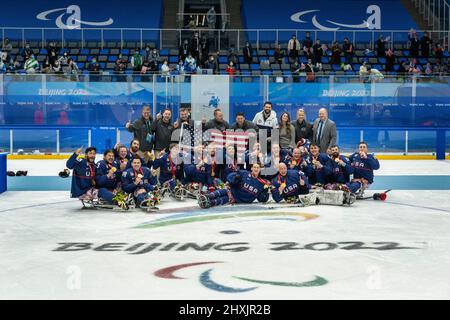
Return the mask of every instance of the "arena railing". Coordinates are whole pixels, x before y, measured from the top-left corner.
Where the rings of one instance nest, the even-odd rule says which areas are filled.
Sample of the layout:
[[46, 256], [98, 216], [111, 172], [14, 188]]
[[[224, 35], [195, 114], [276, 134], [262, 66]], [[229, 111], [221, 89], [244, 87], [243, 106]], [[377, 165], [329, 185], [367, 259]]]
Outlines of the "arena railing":
[[[228, 50], [232, 45], [240, 51], [247, 40], [257, 49], [269, 49], [276, 44], [286, 44], [294, 33], [300, 41], [302, 40], [306, 32], [310, 32], [313, 40], [319, 39], [328, 44], [335, 41], [342, 41], [346, 36], [356, 46], [361, 44], [361, 48], [374, 50], [376, 41], [382, 34], [388, 41], [389, 47], [395, 49], [395, 45], [403, 45], [407, 43], [410, 30], [348, 30], [326, 31], [307, 29], [214, 29], [202, 28], [182, 29], [132, 28], [87, 28], [67, 30], [56, 28], [34, 28], [0, 27], [2, 42], [7, 38], [14, 41], [19, 41], [22, 48], [29, 42], [37, 42], [37, 48], [45, 48], [50, 41], [56, 41], [63, 47], [67, 47], [69, 42], [77, 42], [79, 48], [88, 48], [90, 42], [96, 42], [96, 46], [102, 49], [108, 47], [108, 42], [114, 43], [116, 48], [127, 49], [144, 48], [149, 42], [162, 49], [178, 48], [184, 39], [191, 38], [196, 31], [201, 36], [205, 35], [212, 40], [211, 46], [216, 50]], [[450, 29], [431, 30], [417, 30], [421, 34], [428, 31], [435, 42], [440, 42], [444, 48], [448, 48], [450, 41]], [[128, 46], [129, 42], [134, 44], [134, 48]]]

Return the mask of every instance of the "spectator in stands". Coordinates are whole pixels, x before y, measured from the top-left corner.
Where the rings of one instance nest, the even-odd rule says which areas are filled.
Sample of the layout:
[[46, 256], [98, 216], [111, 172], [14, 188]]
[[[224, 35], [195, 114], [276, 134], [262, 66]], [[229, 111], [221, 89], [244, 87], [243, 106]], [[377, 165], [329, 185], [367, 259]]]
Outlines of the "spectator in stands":
[[430, 53], [430, 47], [432, 44], [432, 40], [430, 37], [428, 32], [425, 32], [423, 36], [420, 39], [421, 55], [426, 58], [428, 58]]
[[300, 82], [300, 74], [304, 69], [304, 64], [300, 65], [298, 61], [296, 61], [292, 64], [291, 65], [291, 71], [293, 79], [293, 82]]
[[335, 122], [328, 118], [328, 110], [322, 107], [319, 111], [318, 118], [314, 121], [313, 128], [313, 138], [312, 143], [318, 145], [323, 152], [324, 152], [331, 146], [336, 144], [337, 135], [336, 126]]
[[59, 47], [56, 46], [55, 42], [51, 41], [49, 44], [49, 46], [47, 48], [47, 54], [49, 62], [53, 66], [58, 58], [60, 50]]
[[306, 32], [305, 40], [304, 38], [302, 42], [303, 48], [303, 50], [307, 49], [311, 49], [313, 45], [313, 40], [311, 39], [310, 32]]
[[305, 66], [306, 78], [306, 82], [314, 82], [315, 80], [315, 75], [314, 68], [312, 64], [312, 60], [310, 59], [308, 59], [308, 61], [306, 65]]
[[140, 143], [140, 147], [141, 151], [147, 152], [152, 150], [153, 142], [152, 127], [153, 119], [151, 115], [151, 110], [149, 105], [144, 105], [142, 109], [142, 114], [141, 118], [134, 121], [135, 122], [128, 121], [125, 126], [127, 130], [133, 134], [135, 139], [137, 139]]
[[100, 73], [100, 66], [98, 62], [96, 57], [93, 57], [91, 61], [88, 66], [88, 69], [91, 81], [96, 81], [98, 80], [98, 76]]
[[168, 148], [171, 142], [172, 137], [172, 133], [175, 129], [171, 119], [172, 113], [170, 109], [165, 109], [162, 114], [162, 117], [152, 123], [152, 131], [154, 134], [154, 144], [155, 156], [158, 157], [159, 153], [164, 150], [168, 151]]
[[378, 70], [369, 65], [368, 67], [367, 65], [367, 71], [369, 74], [370, 75], [370, 79], [375, 81], [380, 80], [382, 80], [384, 77], [384, 75]]
[[32, 49], [30, 48], [30, 44], [28, 43], [26, 43], [25, 48], [22, 49], [21, 55], [24, 59], [25, 61], [29, 59], [34, 53]]
[[155, 48], [151, 51], [151, 52], [148, 60], [151, 66], [154, 65], [154, 71], [156, 71], [158, 67], [159, 62], [160, 64], [161, 59], [159, 51]]
[[79, 70], [78, 66], [75, 61], [71, 58], [69, 58], [68, 61], [68, 65], [66, 73], [68, 75], [73, 75], [75, 81], [79, 81]]
[[320, 67], [323, 55], [323, 49], [319, 39], [318, 38], [313, 46], [313, 57], [312, 61], [314, 65], [318, 68]]
[[11, 43], [9, 39], [10, 38], [5, 38], [4, 42], [3, 43], [3, 50], [6, 51], [9, 55], [10, 53], [11, 52], [13, 48]]
[[167, 77], [170, 76], [171, 69], [168, 64], [168, 61], [166, 60], [165, 59], [161, 67], [161, 74], [163, 77]]
[[151, 49], [149, 45], [148, 44], [145, 48], [145, 49], [142, 56], [142, 60], [145, 61], [145, 60], [150, 61], [151, 53], [152, 53]]
[[433, 72], [438, 76], [446, 75], [448, 72], [448, 66], [440, 61], [438, 61], [434, 68]]
[[185, 39], [179, 49], [180, 58], [184, 61], [190, 52], [191, 50], [189, 45], [189, 41], [186, 39]]
[[194, 57], [196, 61], [199, 61], [201, 47], [200, 42], [199, 33], [197, 32], [195, 32], [193, 37], [191, 40], [191, 53], [192, 57]]
[[132, 53], [131, 61], [130, 62], [134, 72], [140, 72], [142, 68], [142, 64], [143, 62], [142, 57], [140, 53], [140, 51], [137, 47]]
[[63, 70], [59, 60], [56, 60], [52, 67], [52, 72], [55, 74], [62, 74], [63, 72]]
[[52, 66], [49, 61], [49, 58], [48, 55], [42, 65], [41, 72], [42, 73], [48, 74], [52, 73]]
[[353, 54], [354, 50], [353, 45], [346, 36], [344, 39], [343, 47], [342, 45], [342, 50], [344, 54], [345, 59], [347, 64], [351, 64], [353, 59]]
[[223, 132], [230, 128], [228, 122], [224, 120], [223, 113], [220, 108], [216, 108], [214, 111], [214, 118], [205, 123], [204, 130], [215, 129], [221, 131], [219, 132]]
[[252, 122], [245, 119], [245, 114], [242, 112], [237, 112], [236, 117], [236, 121], [231, 127], [231, 129], [236, 130], [241, 130], [245, 131], [253, 129], [254, 130], [257, 132], [258, 131], [258, 127]]
[[16, 56], [13, 62], [10, 67], [11, 68], [11, 72], [15, 72], [22, 69], [22, 65], [19, 60], [19, 56]]
[[203, 64], [207, 61], [209, 53], [209, 42], [206, 36], [204, 34], [201, 39], [200, 46], [201, 54], [201, 58], [200, 65], [205, 65]]
[[331, 51], [332, 51], [331, 55], [330, 64], [335, 65], [340, 65], [341, 63], [341, 52], [342, 52], [338, 42], [339, 41], [335, 41], [332, 46]]
[[416, 58], [419, 56], [419, 52], [420, 42], [418, 38], [417, 32], [413, 30], [411, 30], [408, 36], [408, 37], [410, 44], [409, 48], [411, 57]]
[[243, 52], [244, 62], [248, 64], [252, 64], [253, 60], [253, 49], [249, 42], [246, 42], [244, 49], [243, 47]]
[[434, 50], [434, 56], [440, 61], [441, 61], [444, 55], [444, 51], [440, 43], [436, 43]]
[[206, 19], [208, 24], [208, 28], [211, 29], [215, 29], [216, 25], [216, 12], [214, 6], [212, 6], [208, 11], [206, 17]]
[[433, 69], [430, 63], [428, 62], [425, 67], [424, 72], [425, 75], [430, 76], [432, 75], [433, 71]]
[[185, 73], [184, 62], [181, 58], [178, 62], [178, 63], [176, 67], [177, 73], [180, 75], [184, 75]]
[[235, 65], [239, 63], [238, 57], [235, 50], [235, 47], [232, 45], [229, 50], [228, 61], [233, 61], [233, 62]]
[[214, 74], [217, 68], [217, 64], [216, 63], [213, 55], [210, 55], [204, 66], [206, 68], [204, 69], [209, 69], [213, 70]]
[[299, 55], [300, 45], [300, 43], [296, 37], [296, 35], [292, 35], [292, 36], [288, 43], [288, 56], [291, 62], [292, 62], [296, 61]]
[[378, 40], [376, 42], [376, 46], [377, 56], [380, 57], [384, 57], [386, 53], [386, 42], [383, 35], [380, 35]]
[[279, 127], [279, 144], [282, 149], [287, 149], [291, 150], [296, 147], [295, 136], [295, 129], [290, 120], [290, 116], [288, 112], [283, 112], [280, 118]]
[[406, 74], [409, 68], [409, 64], [405, 61], [406, 62], [400, 63], [399, 68], [397, 71], [397, 73], [402, 75]]
[[270, 128], [276, 128], [278, 125], [277, 117], [276, 112], [272, 110], [272, 103], [268, 101], [264, 103], [263, 110], [255, 115], [253, 122], [255, 124], [261, 129], [261, 128], [265, 129]]
[[27, 74], [33, 74], [38, 72], [39, 70], [39, 63], [35, 58], [34, 54], [31, 54], [29, 58], [26, 60], [24, 65], [24, 69]]
[[386, 55], [385, 56], [386, 58], [385, 71], [389, 72], [393, 72], [394, 70], [395, 59], [394, 52], [390, 49], [386, 51]]
[[311, 48], [308, 48], [304, 47], [304, 53], [307, 60], [315, 61], [314, 60], [314, 58], [312, 46]]
[[409, 65], [407, 70], [408, 74], [420, 74], [421, 72], [420, 68], [417, 64], [417, 63], [416, 59], [412, 59]]
[[297, 119], [291, 123], [294, 127], [295, 131], [295, 144], [296, 144], [302, 139], [307, 139], [311, 141], [312, 141], [312, 137], [313, 133], [312, 126], [313, 125], [306, 121], [306, 115], [305, 110], [301, 108], [297, 110]]
[[123, 57], [121, 53], [115, 63], [114, 69], [114, 73], [119, 76], [117, 77], [118, 81], [125, 81], [125, 77], [124, 75], [127, 68], [127, 63], [125, 59]]
[[230, 61], [227, 66], [226, 71], [227, 74], [231, 76], [234, 76], [236, 73], [236, 69], [234, 64], [233, 61]]
[[3, 50], [1, 51], [0, 52], [0, 61], [5, 62], [3, 63], [7, 64], [5, 63], [9, 61], [9, 56], [7, 51]]
[[281, 45], [279, 44], [277, 44], [275, 49], [274, 51], [274, 55], [275, 61], [279, 64], [283, 64], [284, 62], [285, 53], [284, 52], [281, 48]]
[[63, 72], [65, 72], [67, 68], [68, 64], [68, 61], [69, 57], [67, 52], [65, 52], [62, 54], [64, 55], [57, 59], [58, 62], [61, 67]]
[[197, 68], [197, 66], [196, 59], [191, 55], [193, 54], [189, 54], [184, 63], [184, 66], [186, 73], [190, 74], [191, 73], [195, 73]]

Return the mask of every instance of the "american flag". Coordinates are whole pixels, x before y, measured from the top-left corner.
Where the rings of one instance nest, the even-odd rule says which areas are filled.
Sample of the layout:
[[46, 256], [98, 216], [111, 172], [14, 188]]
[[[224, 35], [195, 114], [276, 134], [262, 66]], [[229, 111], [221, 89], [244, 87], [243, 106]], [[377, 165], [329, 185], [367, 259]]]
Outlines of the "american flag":
[[225, 147], [228, 145], [232, 145], [236, 147], [238, 153], [244, 152], [247, 148], [248, 142], [249, 136], [248, 138], [248, 133], [241, 131], [229, 131], [221, 132], [215, 131], [211, 133], [211, 141], [214, 141], [217, 146]]

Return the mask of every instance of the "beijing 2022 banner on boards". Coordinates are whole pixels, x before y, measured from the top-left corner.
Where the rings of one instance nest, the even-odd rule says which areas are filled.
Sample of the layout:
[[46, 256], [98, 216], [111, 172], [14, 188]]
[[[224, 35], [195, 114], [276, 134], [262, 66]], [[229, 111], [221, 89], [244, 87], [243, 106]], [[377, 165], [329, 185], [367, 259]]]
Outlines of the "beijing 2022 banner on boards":
[[215, 108], [220, 108], [222, 110], [225, 120], [229, 122], [229, 104], [230, 86], [229, 75], [193, 75], [191, 83], [191, 108], [192, 118], [195, 120], [202, 120], [203, 118], [212, 119]]

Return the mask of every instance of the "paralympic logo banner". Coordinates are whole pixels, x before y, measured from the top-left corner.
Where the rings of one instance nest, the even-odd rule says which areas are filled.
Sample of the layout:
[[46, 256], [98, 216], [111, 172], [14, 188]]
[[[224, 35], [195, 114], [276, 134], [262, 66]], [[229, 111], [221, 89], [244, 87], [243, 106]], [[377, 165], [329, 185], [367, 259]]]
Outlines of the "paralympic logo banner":
[[229, 122], [229, 117], [230, 83], [228, 75], [193, 75], [191, 82], [191, 113], [194, 120], [211, 119], [214, 117], [214, 110], [219, 107], [222, 110], [225, 120]]

